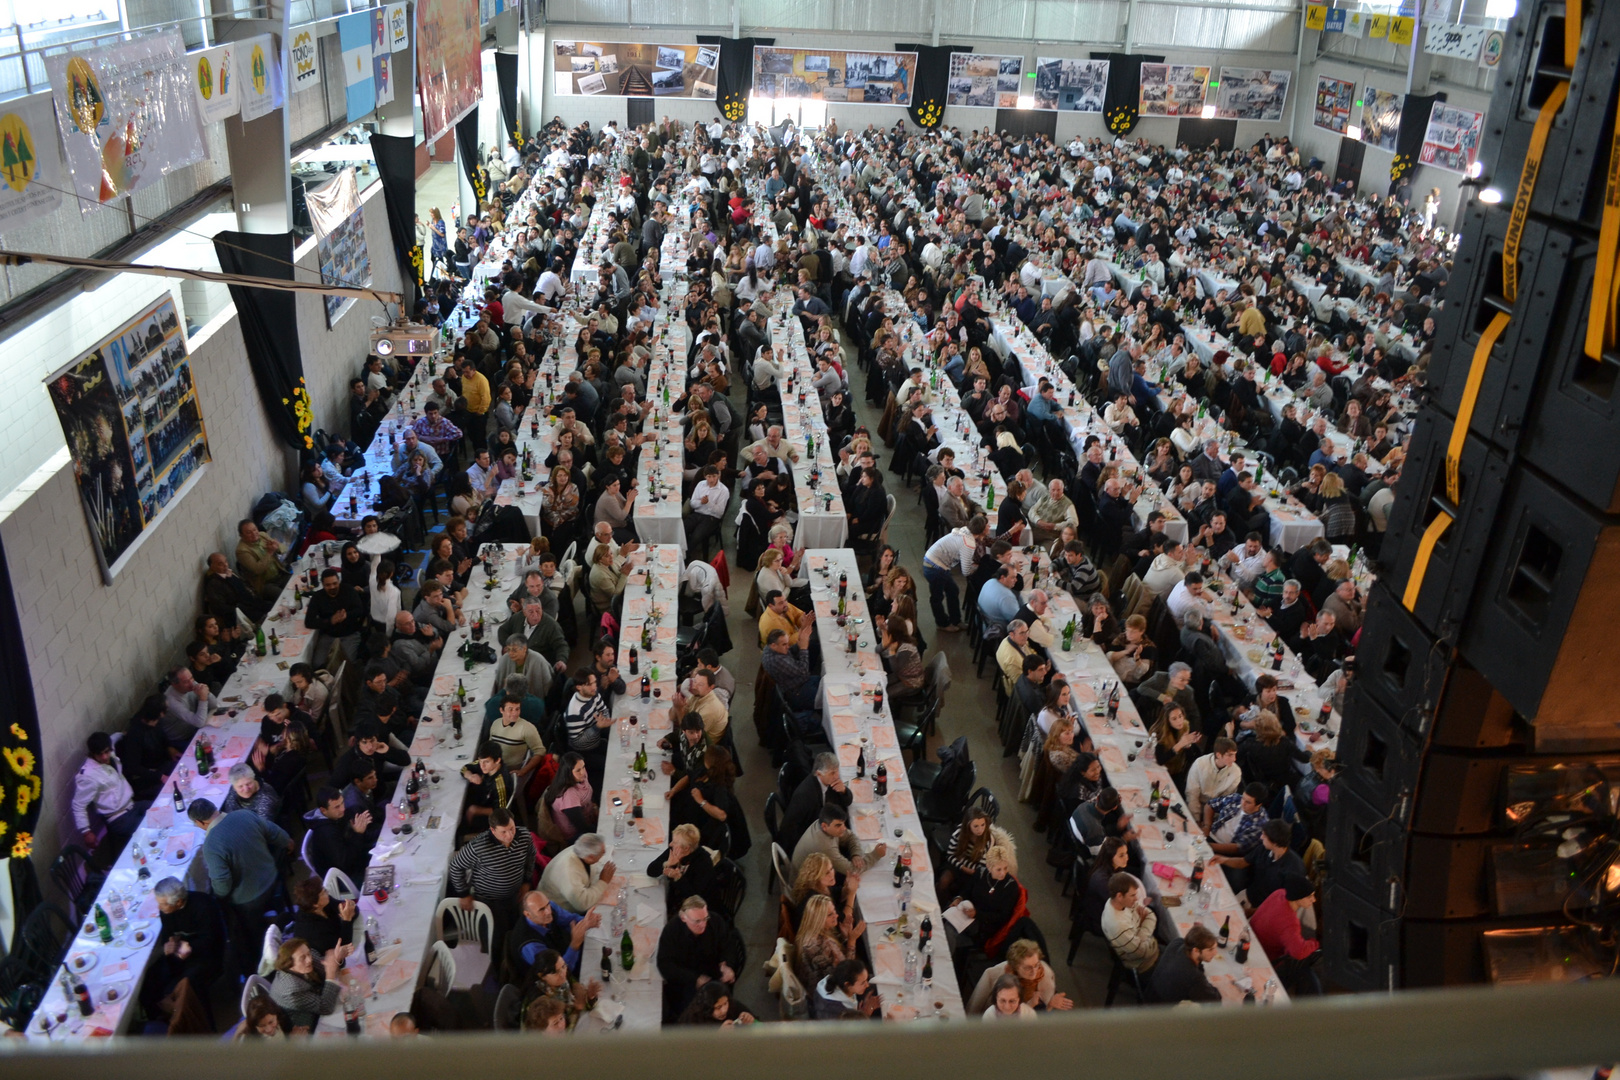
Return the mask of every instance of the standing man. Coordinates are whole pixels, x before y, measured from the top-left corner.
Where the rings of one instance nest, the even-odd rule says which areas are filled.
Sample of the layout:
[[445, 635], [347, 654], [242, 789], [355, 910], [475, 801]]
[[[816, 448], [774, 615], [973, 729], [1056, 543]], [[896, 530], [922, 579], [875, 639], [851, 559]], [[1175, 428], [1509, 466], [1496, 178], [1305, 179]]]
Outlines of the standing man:
[[222, 815], [214, 803], [204, 797], [193, 800], [186, 811], [192, 823], [206, 832], [202, 853], [213, 894], [223, 901], [234, 924], [229, 938], [235, 954], [234, 970], [246, 975], [256, 970], [266, 926], [265, 914], [280, 886], [282, 852], [290, 853], [294, 847], [290, 836], [278, 826], [245, 809]]

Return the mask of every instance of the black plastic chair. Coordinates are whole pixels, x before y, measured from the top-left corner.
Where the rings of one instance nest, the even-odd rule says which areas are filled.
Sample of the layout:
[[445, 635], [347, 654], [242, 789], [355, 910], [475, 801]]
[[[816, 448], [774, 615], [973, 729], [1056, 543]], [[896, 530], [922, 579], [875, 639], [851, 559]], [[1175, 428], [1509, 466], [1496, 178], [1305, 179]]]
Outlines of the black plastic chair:
[[67, 898], [75, 921], [85, 916], [103, 878], [101, 874], [92, 872], [90, 865], [91, 853], [80, 844], [69, 843], [64, 846], [49, 870], [51, 879]]
[[734, 923], [746, 896], [748, 883], [740, 867], [731, 858], [723, 858], [715, 865], [718, 895], [717, 899], [727, 918]]
[[767, 797], [764, 808], [764, 820], [769, 834], [773, 843], [781, 844], [780, 828], [784, 805], [776, 792], [772, 792]]

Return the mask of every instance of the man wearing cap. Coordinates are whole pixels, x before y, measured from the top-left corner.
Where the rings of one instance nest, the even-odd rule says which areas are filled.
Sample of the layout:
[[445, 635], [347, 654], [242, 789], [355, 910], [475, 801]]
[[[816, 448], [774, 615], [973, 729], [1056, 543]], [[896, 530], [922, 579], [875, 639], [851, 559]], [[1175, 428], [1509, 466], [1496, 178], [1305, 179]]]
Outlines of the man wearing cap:
[[1322, 991], [1314, 966], [1320, 951], [1320, 942], [1304, 938], [1299, 916], [1314, 905], [1314, 890], [1308, 878], [1298, 873], [1285, 878], [1283, 884], [1260, 903], [1250, 918], [1250, 926], [1256, 942], [1272, 962], [1282, 983], [1292, 995], [1306, 994], [1319, 995]]

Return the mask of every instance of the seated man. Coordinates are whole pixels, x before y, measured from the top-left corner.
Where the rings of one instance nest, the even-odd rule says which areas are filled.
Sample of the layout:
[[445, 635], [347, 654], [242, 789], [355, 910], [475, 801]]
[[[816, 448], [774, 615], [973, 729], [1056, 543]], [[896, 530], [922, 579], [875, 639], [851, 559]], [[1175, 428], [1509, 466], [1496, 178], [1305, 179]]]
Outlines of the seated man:
[[588, 913], [608, 893], [616, 873], [616, 866], [611, 860], [605, 860], [606, 844], [597, 833], [585, 833], [578, 837], [573, 845], [560, 852], [546, 867], [541, 879], [540, 888], [549, 897], [568, 910], [580, 914]]
[[601, 924], [601, 916], [594, 911], [582, 916], [571, 912], [549, 899], [543, 891], [534, 890], [526, 894], [521, 901], [521, 914], [507, 934], [505, 947], [506, 981], [521, 987], [525, 985], [539, 952], [548, 949], [561, 955], [570, 972], [577, 977], [580, 973], [582, 951], [587, 931]]
[[719, 745], [729, 725], [729, 712], [715, 691], [716, 676], [714, 672], [706, 668], [695, 669], [689, 679], [692, 696], [688, 697], [680, 691], [675, 692], [671, 705], [671, 719], [678, 719], [690, 711], [701, 718], [706, 739], [712, 745]]
[[275, 602], [290, 576], [282, 567], [277, 558], [282, 549], [279, 543], [272, 538], [263, 534], [251, 519], [244, 519], [238, 525], [239, 541], [235, 551], [238, 569], [253, 593], [264, 600]]
[[[790, 707], [797, 711], [815, 710], [822, 677], [811, 674], [807, 648], [813, 625], [813, 620], [805, 619], [797, 634], [798, 641], [791, 643], [787, 632], [781, 629], [773, 629], [769, 634], [761, 660], [761, 665], [783, 695]], [[820, 716], [814, 718], [815, 732], [820, 733]]]
[[1159, 962], [1159, 944], [1155, 936], [1157, 916], [1147, 905], [1140, 882], [1131, 874], [1121, 872], [1113, 875], [1108, 881], [1109, 901], [1104, 907], [1101, 919], [1102, 933], [1115, 957], [1128, 968], [1145, 976]]
[[667, 1024], [683, 1012], [701, 985], [714, 980], [733, 987], [746, 960], [745, 946], [740, 935], [723, 916], [710, 912], [707, 902], [700, 896], [690, 896], [682, 903], [678, 918], [670, 921], [661, 933], [657, 954], [658, 969], [664, 980], [664, 1020]]
[[357, 884], [363, 884], [371, 845], [368, 834], [372, 821], [371, 811], [363, 810], [351, 815], [342, 792], [329, 786], [320, 788], [316, 795], [316, 807], [304, 816], [309, 835], [307, 850], [310, 868], [316, 876], [323, 878], [329, 869], [336, 867]]
[[143, 819], [150, 802], [138, 803], [135, 799], [133, 789], [121, 770], [120, 763], [109, 736], [103, 732], [93, 732], [87, 740], [87, 757], [76, 774], [72, 808], [75, 824], [87, 849], [93, 852], [100, 846], [89, 812], [93, 809], [105, 827], [104, 862], [110, 864], [118, 855]]
[[865, 850], [849, 825], [849, 812], [843, 806], [830, 802], [823, 806], [815, 826], [807, 828], [796, 844], [792, 857], [795, 868], [801, 867], [810, 854], [819, 853], [827, 856], [836, 872], [845, 876], [862, 873], [867, 867], [875, 865], [886, 854], [886, 845], [881, 842], [869, 851]]
[[492, 742], [500, 748], [504, 767], [512, 773], [514, 785], [522, 786], [540, 765], [545, 755], [546, 750], [536, 725], [523, 715], [527, 701], [539, 702], [540, 715], [543, 722], [544, 705], [536, 697], [522, 695], [520, 677], [513, 676], [509, 678], [520, 688], [518, 693], [507, 692], [494, 699], [499, 710], [493, 723], [486, 724], [479, 743]]
[[791, 635], [797, 635], [801, 627], [805, 622], [805, 612], [788, 602], [786, 595], [780, 590], [771, 589], [763, 598], [763, 610], [759, 619], [760, 644], [765, 644], [773, 630], [779, 629]]
[[517, 787], [512, 774], [504, 765], [502, 748], [493, 741], [487, 741], [479, 746], [474, 761], [462, 767], [461, 773], [469, 786], [463, 823], [470, 827], [478, 826], [497, 809], [511, 810]]
[[984, 583], [979, 591], [978, 602], [981, 614], [984, 618], [986, 632], [1005, 627], [1012, 621], [1021, 606], [1015, 588], [1019, 575], [1017, 567], [1010, 564], [998, 564], [995, 578]]
[[182, 980], [188, 980], [193, 992], [207, 998], [210, 988], [223, 972], [225, 949], [225, 921], [219, 901], [209, 891], [190, 891], [180, 879], [166, 876], [155, 884], [153, 893], [160, 916], [160, 925], [150, 963], [142, 983], [141, 1001], [151, 1014], [172, 1013], [174, 992]]

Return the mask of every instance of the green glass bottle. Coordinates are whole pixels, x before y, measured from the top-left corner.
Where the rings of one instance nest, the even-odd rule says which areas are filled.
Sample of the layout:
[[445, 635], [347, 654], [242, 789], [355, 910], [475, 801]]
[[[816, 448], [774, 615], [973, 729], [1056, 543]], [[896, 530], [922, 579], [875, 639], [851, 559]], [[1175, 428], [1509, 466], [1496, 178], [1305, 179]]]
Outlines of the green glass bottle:
[[633, 968], [635, 961], [634, 944], [627, 928], [621, 936], [620, 948], [621, 956], [621, 965], [625, 971], [629, 971]]

